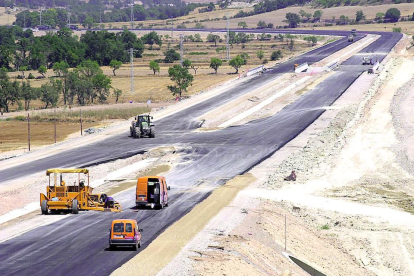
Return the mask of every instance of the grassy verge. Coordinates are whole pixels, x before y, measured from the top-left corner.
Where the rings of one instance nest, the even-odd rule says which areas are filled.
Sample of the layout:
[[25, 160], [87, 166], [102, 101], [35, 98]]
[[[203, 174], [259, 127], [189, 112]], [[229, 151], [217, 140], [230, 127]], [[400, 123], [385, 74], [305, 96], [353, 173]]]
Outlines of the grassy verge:
[[[120, 109], [116, 108], [88, 110], [82, 109], [82, 118], [83, 122], [91, 122], [89, 123], [99, 122], [107, 120], [116, 120], [127, 119], [136, 115], [139, 114], [145, 113], [150, 111], [150, 108], [144, 107], [133, 107], [129, 108], [124, 108]], [[57, 122], [74, 123], [79, 123], [80, 119], [80, 110], [69, 110], [67, 111], [62, 111], [56, 112], [56, 116], [53, 111], [32, 115], [30, 119], [33, 122], [52, 122], [56, 119]], [[4, 120], [8, 122], [18, 121], [22, 122], [27, 120], [27, 117], [21, 115], [19, 116], [11, 117]]]

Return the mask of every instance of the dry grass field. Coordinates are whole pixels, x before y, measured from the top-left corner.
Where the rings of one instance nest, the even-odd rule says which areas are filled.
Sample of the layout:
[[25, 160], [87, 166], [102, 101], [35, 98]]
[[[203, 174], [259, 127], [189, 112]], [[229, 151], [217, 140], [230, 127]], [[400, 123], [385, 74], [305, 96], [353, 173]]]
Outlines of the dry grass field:
[[[19, 149], [28, 149], [28, 139], [27, 135], [28, 129], [27, 122], [15, 121], [0, 121], [0, 152], [4, 152]], [[31, 122], [31, 144], [33, 147], [42, 146], [54, 143], [54, 122]], [[80, 123], [57, 123], [57, 141], [63, 141], [69, 135], [78, 131], [80, 132]], [[83, 125], [84, 129], [98, 125], [98, 123], [84, 123]]]
[[0, 7], [0, 26], [3, 25], [12, 25], [12, 24], [16, 19], [16, 18], [15, 14], [19, 12], [12, 12], [9, 14], [7, 14], [4, 7]]
[[[390, 8], [397, 8], [401, 11], [401, 16], [411, 16], [414, 11], [414, 3], [404, 3], [400, 4], [391, 4], [371, 6], [345, 6], [322, 9], [318, 8], [314, 9], [309, 6], [297, 7], [291, 7], [249, 17], [232, 19], [230, 22], [230, 27], [237, 28], [237, 24], [242, 21], [246, 22], [249, 28], [253, 28], [257, 27], [257, 23], [261, 20], [267, 23], [272, 23], [276, 26], [282, 26], [287, 24], [282, 21], [286, 20], [285, 16], [288, 12], [297, 13], [302, 10], [312, 14], [319, 9], [323, 11], [322, 20], [327, 19], [332, 19], [334, 15], [337, 20], [342, 15], [348, 16], [351, 19], [355, 19], [356, 12], [362, 10], [365, 15], [367, 20], [371, 20], [375, 18], [376, 14], [379, 12], [385, 13]], [[225, 25], [225, 21], [222, 20], [218, 21], [213, 21], [205, 22], [202, 24], [209, 28], [223, 28]], [[190, 27], [194, 26], [194, 23], [187, 26]]]

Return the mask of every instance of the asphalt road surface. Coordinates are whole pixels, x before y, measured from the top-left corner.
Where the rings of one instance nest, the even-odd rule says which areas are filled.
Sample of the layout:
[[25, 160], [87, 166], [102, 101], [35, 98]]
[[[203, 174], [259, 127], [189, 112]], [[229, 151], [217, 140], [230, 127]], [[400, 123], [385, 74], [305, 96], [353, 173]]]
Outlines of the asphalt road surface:
[[[121, 193], [116, 198], [123, 206], [124, 212], [116, 213], [82, 212], [78, 215], [68, 215], [68, 218], [46, 226], [40, 227], [18, 237], [0, 244], [0, 270], [3, 275], [107, 275], [137, 254], [127, 248], [116, 251], [107, 251], [110, 222], [116, 218], [132, 218], [137, 219], [143, 231], [143, 244], [144, 248], [166, 228], [191, 210], [195, 205], [208, 196], [214, 188], [237, 175], [246, 171], [268, 157], [304, 130], [325, 111], [324, 107], [331, 105], [355, 80], [366, 69], [360, 65], [363, 53], [374, 53], [380, 57], [386, 55], [401, 37], [399, 33], [381, 34], [381, 38], [344, 63], [340, 70], [306, 94], [271, 117], [250, 122], [246, 124], [208, 133], [194, 133], [190, 131], [199, 125], [194, 119], [207, 111], [248, 92], [271, 80], [281, 73], [291, 71], [294, 63], [317, 61], [349, 44], [343, 39], [303, 55], [266, 73], [254, 78], [242, 87], [235, 88], [214, 98], [157, 122], [157, 138], [136, 140], [127, 137], [128, 130], [119, 135], [91, 145], [60, 153], [48, 158], [35, 161], [29, 164], [0, 171], [0, 183], [14, 178], [15, 172], [26, 175], [42, 171], [50, 167], [87, 165], [116, 158], [124, 158], [160, 145], [177, 145], [182, 149], [178, 152], [186, 162], [178, 166], [166, 176], [172, 188], [170, 206], [163, 210], [141, 210], [137, 212], [134, 208], [134, 190], [128, 190]], [[318, 31], [314, 34], [346, 35], [350, 32]], [[345, 70], [348, 65], [353, 70]]]

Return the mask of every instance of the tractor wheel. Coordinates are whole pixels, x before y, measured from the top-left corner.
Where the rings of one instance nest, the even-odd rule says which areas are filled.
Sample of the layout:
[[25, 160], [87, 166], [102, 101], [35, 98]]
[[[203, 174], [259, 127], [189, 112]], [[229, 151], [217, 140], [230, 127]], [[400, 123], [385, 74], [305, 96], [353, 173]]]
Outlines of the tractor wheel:
[[48, 213], [48, 211], [47, 200], [43, 200], [41, 204], [41, 211], [43, 215], [47, 215]]
[[150, 136], [149, 134], [150, 138], [155, 138], [155, 128], [151, 127], [150, 130]]
[[130, 129], [130, 137], [133, 137], [133, 132], [131, 126]]
[[74, 199], [72, 202], [72, 214], [78, 214], [79, 212], [78, 200]]

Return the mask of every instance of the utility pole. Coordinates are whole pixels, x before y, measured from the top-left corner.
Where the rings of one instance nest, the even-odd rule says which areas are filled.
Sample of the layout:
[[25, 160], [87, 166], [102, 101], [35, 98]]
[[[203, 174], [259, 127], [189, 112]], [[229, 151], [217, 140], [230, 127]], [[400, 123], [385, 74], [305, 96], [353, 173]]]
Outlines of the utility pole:
[[128, 50], [130, 57], [130, 94], [133, 95], [135, 89], [134, 88], [134, 66], [133, 62], [134, 58], [134, 52], [137, 51], [132, 48], [130, 48], [129, 52]]
[[56, 120], [57, 120], [56, 117], [56, 108], [54, 108], [54, 135], [55, 145], [57, 142], [57, 135]]
[[27, 116], [28, 126], [28, 148], [29, 152], [31, 150], [30, 143], [30, 117], [29, 112]]
[[81, 132], [81, 136], [83, 136], [83, 128], [82, 113], [82, 109], [80, 109], [80, 118]]
[[171, 36], [173, 42], [174, 28], [174, 21], [172, 18], [172, 27]]
[[227, 52], [226, 53], [226, 59], [229, 60], [230, 60], [230, 52], [229, 37], [229, 15], [228, 12], [226, 17], [227, 19], [227, 32], [226, 47]]
[[26, 9], [24, 12], [24, 28], [26, 28]]
[[68, 26], [66, 27], [70, 28], [70, 14], [68, 11], [68, 18], [67, 23], [68, 21]]
[[183, 64], [183, 53], [184, 55], [183, 43], [184, 35], [182, 34], [180, 34], [180, 65], [182, 68]]
[[43, 8], [44, 7], [40, 8], [40, 25], [42, 25], [42, 12]]
[[133, 29], [134, 14], [133, 13], [134, 4], [134, 0], [131, 0], [131, 5], [130, 3], [131, 9], [131, 13], [130, 17], [132, 18], [130, 18], [131, 22], [131, 29]]

